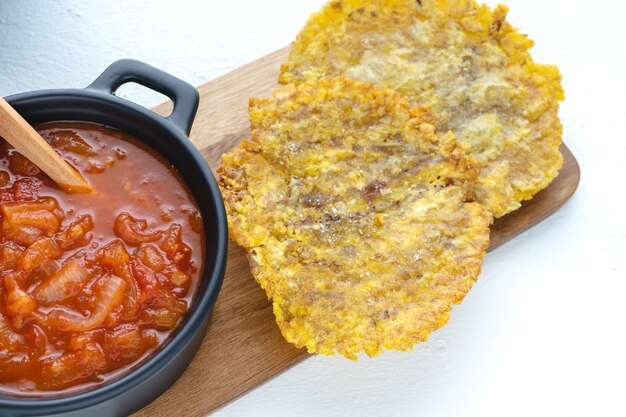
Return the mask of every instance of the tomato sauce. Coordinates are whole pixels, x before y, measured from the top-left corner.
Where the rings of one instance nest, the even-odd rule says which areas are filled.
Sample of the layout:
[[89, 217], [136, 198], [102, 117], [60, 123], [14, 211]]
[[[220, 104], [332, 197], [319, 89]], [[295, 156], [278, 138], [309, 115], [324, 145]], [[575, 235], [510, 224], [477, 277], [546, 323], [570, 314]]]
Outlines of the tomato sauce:
[[188, 309], [197, 289], [204, 260], [202, 219], [194, 199], [176, 170], [161, 157], [131, 136], [103, 126], [79, 122], [55, 122], [38, 126], [37, 130], [61, 155], [83, 175], [96, 191], [89, 194], [66, 194], [35, 166], [0, 139], [0, 392], [21, 395], [42, 395], [84, 389], [112, 379], [134, 367], [164, 343]]

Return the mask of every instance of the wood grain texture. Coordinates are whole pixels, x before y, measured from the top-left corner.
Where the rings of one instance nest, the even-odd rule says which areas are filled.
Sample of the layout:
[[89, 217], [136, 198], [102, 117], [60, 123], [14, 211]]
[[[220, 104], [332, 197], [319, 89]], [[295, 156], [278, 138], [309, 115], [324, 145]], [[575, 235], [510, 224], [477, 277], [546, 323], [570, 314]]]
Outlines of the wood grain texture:
[[[228, 262], [223, 286], [214, 310], [208, 332], [194, 361], [176, 384], [154, 402], [138, 412], [136, 416], [164, 417], [169, 416], [198, 416], [203, 415], [228, 402], [308, 356], [304, 350], [298, 350], [283, 339], [275, 323], [270, 303], [249, 272], [245, 251], [231, 242], [229, 246]], [[198, 114], [190, 137], [215, 172], [222, 155], [249, 135], [247, 112], [248, 98], [252, 96], [268, 96], [276, 86], [279, 68], [289, 52], [287, 47], [273, 53], [199, 87], [201, 99]], [[577, 162], [567, 147], [563, 145], [564, 164], [559, 175], [548, 188], [539, 193], [518, 210], [496, 221], [492, 228], [490, 251], [544, 219], [561, 207], [574, 192], [578, 184], [580, 173]], [[154, 110], [166, 115], [171, 108], [167, 103]]]

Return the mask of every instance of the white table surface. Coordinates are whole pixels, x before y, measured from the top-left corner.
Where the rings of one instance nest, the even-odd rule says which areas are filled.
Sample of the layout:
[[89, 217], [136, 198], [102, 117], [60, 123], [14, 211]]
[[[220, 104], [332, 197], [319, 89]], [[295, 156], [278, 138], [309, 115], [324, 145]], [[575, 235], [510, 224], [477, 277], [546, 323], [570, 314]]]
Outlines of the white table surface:
[[[354, 363], [341, 357], [314, 357], [301, 363], [214, 413], [218, 416], [525, 416], [529, 415], [626, 416], [624, 397], [626, 366], [626, 267], [626, 135], [625, 131], [626, 9], [622, 1], [591, 2], [544, 0], [506, 0], [510, 7], [509, 20], [537, 42], [532, 54], [537, 61], [559, 65], [567, 98], [560, 111], [565, 141], [581, 164], [582, 180], [574, 197], [555, 215], [486, 256], [481, 277], [462, 304], [454, 309], [450, 323], [409, 353], [387, 352], [373, 359], [365, 357]], [[0, 96], [46, 88], [85, 87], [113, 60], [129, 56], [144, 61], [198, 85], [284, 46], [292, 40], [310, 12], [317, 10], [324, 0], [253, 0], [169, 1], [81, 0], [32, 1], [0, 0]], [[127, 87], [122, 94], [146, 105], [157, 104], [160, 97]]]

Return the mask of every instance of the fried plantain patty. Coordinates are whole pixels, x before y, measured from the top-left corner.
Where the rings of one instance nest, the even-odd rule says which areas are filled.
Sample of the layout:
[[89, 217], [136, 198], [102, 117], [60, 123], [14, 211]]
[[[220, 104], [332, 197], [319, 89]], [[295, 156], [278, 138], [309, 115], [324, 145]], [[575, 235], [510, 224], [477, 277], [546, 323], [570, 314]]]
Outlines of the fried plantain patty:
[[293, 44], [288, 61], [283, 65], [280, 81], [285, 84], [327, 76], [343, 75], [395, 90], [407, 96], [412, 105], [430, 104], [438, 115], [437, 130], [443, 132], [451, 130], [460, 142], [467, 145], [470, 153], [478, 159], [482, 170], [475, 191], [478, 200], [487, 206], [499, 217], [518, 208], [521, 201], [528, 199], [545, 187], [557, 176], [562, 160], [559, 150], [562, 128], [558, 118], [558, 101], [563, 99], [560, 74], [555, 66], [534, 63], [528, 51], [533, 43], [504, 20], [508, 9], [501, 5], [493, 10], [469, 0], [331, 0], [321, 11], [311, 16]]
[[471, 201], [473, 184], [479, 173], [476, 159], [466, 155], [451, 133], [435, 133], [432, 114], [428, 108], [411, 109], [407, 100], [399, 93], [337, 76], [277, 89], [270, 98], [250, 100], [251, 139], [223, 156], [218, 179], [226, 205], [231, 236], [247, 250], [252, 273], [272, 301], [277, 322], [286, 340], [313, 353], [338, 354], [354, 359], [360, 351], [374, 356], [384, 349], [407, 350], [447, 322], [452, 303], [459, 303], [475, 282], [488, 244], [491, 213], [483, 205]]

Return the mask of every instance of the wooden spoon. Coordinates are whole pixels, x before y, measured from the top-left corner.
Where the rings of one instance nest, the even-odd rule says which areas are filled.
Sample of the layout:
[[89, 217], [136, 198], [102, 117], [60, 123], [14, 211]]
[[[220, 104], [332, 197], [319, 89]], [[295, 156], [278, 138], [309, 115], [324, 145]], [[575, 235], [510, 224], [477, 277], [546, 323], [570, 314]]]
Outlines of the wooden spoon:
[[19, 152], [33, 163], [51, 178], [64, 190], [71, 193], [87, 193], [94, 190], [80, 173], [65, 161], [54, 150], [28, 123], [16, 110], [0, 96], [0, 135]]

